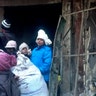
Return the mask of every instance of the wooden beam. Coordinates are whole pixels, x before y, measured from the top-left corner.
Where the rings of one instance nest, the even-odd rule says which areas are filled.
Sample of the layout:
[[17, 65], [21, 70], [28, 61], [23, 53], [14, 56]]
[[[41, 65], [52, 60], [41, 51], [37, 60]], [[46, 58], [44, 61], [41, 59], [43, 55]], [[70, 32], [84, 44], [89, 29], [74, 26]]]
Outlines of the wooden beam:
[[19, 6], [32, 5], [36, 5], [43, 4], [47, 4], [60, 3], [62, 1], [60, 0], [0, 0], [0, 4], [1, 8], [3, 6]]

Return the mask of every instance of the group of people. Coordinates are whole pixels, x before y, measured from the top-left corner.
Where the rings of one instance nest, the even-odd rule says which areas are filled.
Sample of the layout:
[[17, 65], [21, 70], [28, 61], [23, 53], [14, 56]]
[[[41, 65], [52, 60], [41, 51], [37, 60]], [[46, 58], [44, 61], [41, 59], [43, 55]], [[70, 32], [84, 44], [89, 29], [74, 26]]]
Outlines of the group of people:
[[[14, 74], [14, 78], [16, 79], [16, 84], [18, 84], [18, 89], [20, 90], [20, 94], [19, 96], [49, 96], [48, 85], [49, 87], [49, 81], [50, 71], [52, 59], [52, 51], [51, 47], [48, 46], [53, 43], [51, 41], [48, 37], [44, 30], [40, 29], [38, 32], [38, 34], [36, 40], [37, 47], [32, 50], [31, 50], [26, 42], [21, 43], [19, 46], [19, 48], [17, 48], [17, 43], [15, 39], [14, 35], [9, 35], [11, 34], [9, 28], [10, 30], [11, 25], [7, 20], [3, 20], [1, 24], [2, 32], [0, 32], [0, 71], [5, 72], [5, 71], [9, 71]], [[1, 96], [10, 96], [8, 95], [2, 95], [5, 93], [3, 92]], [[17, 96], [19, 95], [15, 95]], [[5, 31], [6, 30], [8, 31]]]

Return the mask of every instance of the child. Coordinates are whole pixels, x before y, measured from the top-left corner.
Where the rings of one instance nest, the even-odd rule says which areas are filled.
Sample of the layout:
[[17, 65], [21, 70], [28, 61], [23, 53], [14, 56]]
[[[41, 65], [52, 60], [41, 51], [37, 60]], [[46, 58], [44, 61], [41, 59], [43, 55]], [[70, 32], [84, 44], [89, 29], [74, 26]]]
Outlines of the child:
[[37, 47], [33, 49], [32, 53], [31, 58], [30, 58], [33, 63], [34, 64], [38, 67], [42, 74], [48, 86], [49, 84], [49, 79], [50, 69], [52, 58], [52, 49], [48, 46], [52, 44], [51, 40], [50, 40], [44, 30], [40, 29], [38, 32], [38, 35], [36, 39]]
[[[47, 86], [38, 68], [35, 66], [34, 65], [30, 60], [25, 54], [27, 52], [28, 55], [28, 45], [26, 43], [22, 43], [19, 47], [19, 52], [17, 52], [17, 64], [16, 66], [12, 68], [12, 72], [20, 78], [18, 78], [19, 80], [19, 87], [21, 92], [21, 96], [49, 96], [49, 95], [48, 91]], [[26, 52], [24, 51], [26, 48]]]
[[30, 58], [31, 54], [31, 49], [29, 49], [29, 47], [24, 41], [19, 47], [19, 51], [17, 51], [23, 54], [29, 58]]
[[9, 40], [6, 45], [5, 48], [7, 50], [5, 50], [8, 54], [13, 55], [17, 56], [16, 55], [17, 44], [16, 41], [12, 40]]

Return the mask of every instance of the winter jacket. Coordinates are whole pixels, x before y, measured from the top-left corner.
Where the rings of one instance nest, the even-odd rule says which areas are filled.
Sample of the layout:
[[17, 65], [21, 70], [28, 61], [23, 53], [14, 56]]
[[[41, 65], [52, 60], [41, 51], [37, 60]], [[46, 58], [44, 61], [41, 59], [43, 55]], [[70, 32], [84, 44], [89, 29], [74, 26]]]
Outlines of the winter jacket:
[[31, 54], [32, 54], [31, 58], [30, 59], [33, 63], [34, 64], [38, 67], [44, 77], [45, 81], [49, 81], [50, 68], [51, 64], [52, 56], [52, 52], [51, 48], [46, 45], [38, 47], [37, 47], [34, 49], [33, 50]]
[[18, 80], [19, 84], [19, 87], [21, 92], [21, 96], [48, 96], [48, 91], [47, 86], [42, 75], [41, 74], [38, 68], [35, 66], [34, 65], [30, 60], [29, 58], [22, 54], [18, 54], [17, 59], [17, 64], [16, 66], [12, 68], [12, 72], [16, 75], [19, 76], [19, 82]]
[[10, 55], [4, 52], [0, 52], [0, 71], [4, 71], [9, 70], [9, 69], [17, 64], [17, 60], [15, 56], [14, 55]]

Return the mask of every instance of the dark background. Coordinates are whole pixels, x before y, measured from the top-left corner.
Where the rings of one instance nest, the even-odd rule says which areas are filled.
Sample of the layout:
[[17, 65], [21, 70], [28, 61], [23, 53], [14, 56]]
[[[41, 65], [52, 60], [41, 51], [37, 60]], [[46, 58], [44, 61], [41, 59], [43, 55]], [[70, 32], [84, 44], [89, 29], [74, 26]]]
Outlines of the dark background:
[[36, 40], [37, 32], [40, 29], [44, 29], [47, 34], [52, 41], [54, 40], [54, 36], [56, 31], [57, 23], [58, 25], [59, 16], [61, 15], [62, 11], [62, 7], [61, 3], [58, 4], [53, 4], [39, 5], [25, 6], [5, 7], [4, 10], [5, 14], [4, 12], [4, 18], [5, 18], [9, 19], [12, 24], [11, 29], [14, 34], [15, 34], [17, 43], [19, 47], [19, 45], [20, 43], [25, 42], [31, 47], [32, 50], [36, 45], [35, 40]]

